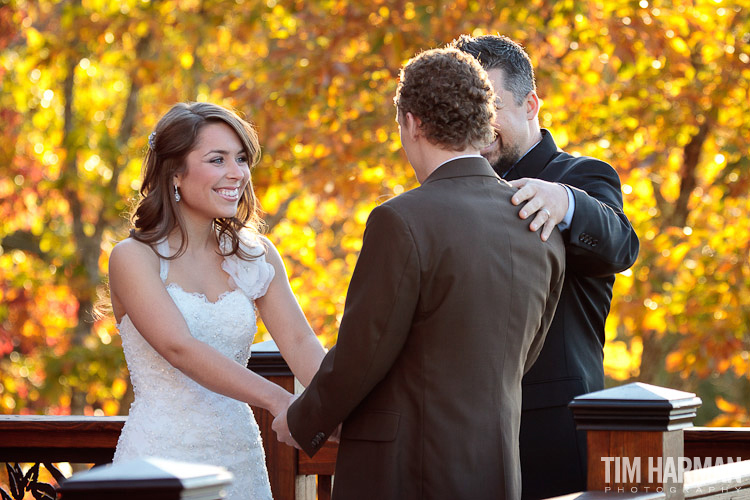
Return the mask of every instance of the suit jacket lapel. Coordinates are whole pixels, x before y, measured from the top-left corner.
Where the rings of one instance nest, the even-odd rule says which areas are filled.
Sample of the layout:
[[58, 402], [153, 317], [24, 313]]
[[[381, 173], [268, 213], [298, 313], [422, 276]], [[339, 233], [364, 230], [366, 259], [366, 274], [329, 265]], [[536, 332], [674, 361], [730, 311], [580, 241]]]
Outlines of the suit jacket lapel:
[[545, 129], [541, 129], [542, 140], [517, 163], [508, 173], [505, 178], [507, 180], [515, 180], [521, 178], [539, 178], [546, 165], [560, 152], [551, 134]]

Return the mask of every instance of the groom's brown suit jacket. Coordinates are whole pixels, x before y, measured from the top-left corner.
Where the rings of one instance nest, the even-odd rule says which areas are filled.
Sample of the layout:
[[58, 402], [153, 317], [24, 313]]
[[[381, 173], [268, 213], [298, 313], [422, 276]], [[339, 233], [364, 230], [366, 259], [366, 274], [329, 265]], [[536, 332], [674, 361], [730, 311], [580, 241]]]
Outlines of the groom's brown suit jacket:
[[565, 263], [562, 239], [557, 229], [546, 243], [528, 227], [529, 221], [521, 220], [510, 199], [514, 189], [495, 174], [484, 158], [474, 157], [451, 160], [434, 171], [421, 186], [375, 207], [368, 220], [360, 254], [349, 287], [337, 344], [327, 355], [309, 387], [287, 412], [292, 437], [312, 456], [341, 421], [343, 426], [332, 495], [337, 500], [496, 499], [520, 499], [521, 481], [518, 442], [521, 408], [521, 379], [539, 354], [559, 296]]

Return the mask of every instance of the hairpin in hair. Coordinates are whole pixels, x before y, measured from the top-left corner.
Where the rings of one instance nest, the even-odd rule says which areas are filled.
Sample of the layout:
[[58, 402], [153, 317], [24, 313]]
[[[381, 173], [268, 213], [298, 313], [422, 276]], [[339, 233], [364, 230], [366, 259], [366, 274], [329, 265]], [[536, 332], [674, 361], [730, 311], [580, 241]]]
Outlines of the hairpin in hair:
[[155, 130], [153, 133], [152, 131], [148, 138], [148, 142], [149, 146], [152, 151], [155, 151], [155, 134], [156, 136]]

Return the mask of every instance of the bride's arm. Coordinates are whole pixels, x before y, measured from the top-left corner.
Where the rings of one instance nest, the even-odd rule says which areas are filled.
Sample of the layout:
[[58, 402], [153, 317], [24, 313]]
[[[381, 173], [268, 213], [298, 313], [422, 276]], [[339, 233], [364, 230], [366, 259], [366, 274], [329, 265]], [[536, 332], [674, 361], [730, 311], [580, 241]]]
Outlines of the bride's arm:
[[282, 259], [275, 247], [264, 237], [267, 248], [266, 259], [274, 268], [275, 274], [266, 294], [255, 300], [262, 320], [297, 379], [306, 387], [317, 371], [325, 354], [324, 350], [314, 333], [292, 291]]
[[173, 366], [201, 385], [213, 391], [250, 404], [268, 409], [274, 415], [287, 405], [291, 395], [281, 387], [265, 379], [201, 341], [191, 336], [187, 324], [159, 277], [159, 260], [149, 246], [128, 238], [114, 247], [109, 262], [110, 286], [113, 304], [120, 315], [127, 314], [144, 339]]

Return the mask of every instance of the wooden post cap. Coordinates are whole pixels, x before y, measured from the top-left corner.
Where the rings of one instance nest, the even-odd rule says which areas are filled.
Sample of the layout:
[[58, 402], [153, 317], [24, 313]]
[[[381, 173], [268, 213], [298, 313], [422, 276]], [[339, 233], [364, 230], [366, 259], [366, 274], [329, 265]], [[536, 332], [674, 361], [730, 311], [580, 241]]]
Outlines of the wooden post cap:
[[251, 346], [251, 355], [248, 361], [247, 367], [259, 375], [264, 377], [279, 376], [291, 376], [293, 375], [288, 365], [281, 355], [277, 346], [273, 340], [256, 343]]
[[137, 498], [139, 500], [202, 499], [211, 500], [224, 498], [226, 487], [232, 483], [233, 475], [224, 468], [216, 466], [181, 462], [157, 458], [150, 457], [96, 467], [74, 475], [60, 485], [61, 500]]
[[637, 382], [578, 396], [569, 405], [573, 413], [577, 428], [583, 430], [622, 430], [645, 431], [668, 431], [690, 427], [702, 402], [695, 394]]

